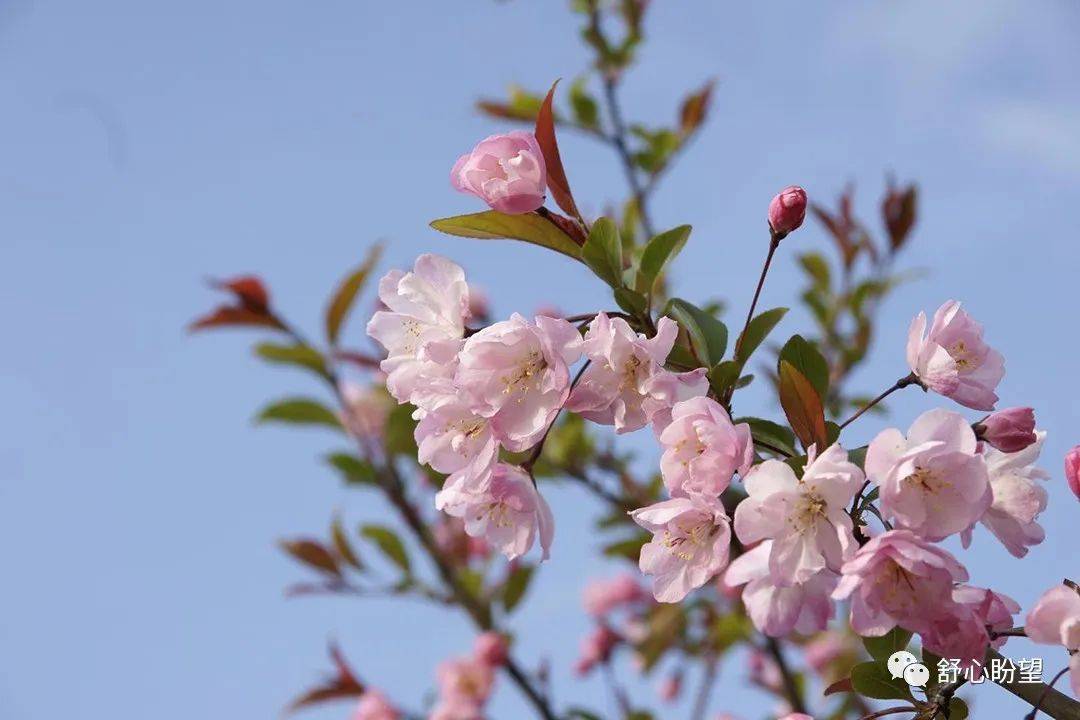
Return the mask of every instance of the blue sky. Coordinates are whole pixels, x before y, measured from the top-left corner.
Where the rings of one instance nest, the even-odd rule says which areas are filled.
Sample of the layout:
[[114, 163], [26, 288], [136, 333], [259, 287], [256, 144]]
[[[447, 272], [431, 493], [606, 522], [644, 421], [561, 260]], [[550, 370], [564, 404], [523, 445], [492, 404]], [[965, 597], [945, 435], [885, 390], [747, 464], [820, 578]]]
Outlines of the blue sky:
[[[170, 4], [124, 1], [1, 0], [0, 5], [0, 290], [8, 351], [0, 358], [0, 541], [5, 549], [0, 645], [0, 716], [36, 720], [75, 710], [84, 718], [270, 717], [324, 668], [326, 639], [337, 637], [364, 677], [416, 706], [440, 658], [467, 650], [472, 633], [462, 619], [414, 602], [283, 599], [281, 589], [301, 575], [273, 546], [279, 536], [322, 533], [335, 508], [352, 521], [387, 519], [389, 510], [372, 496], [345, 492], [317, 459], [335, 441], [317, 433], [252, 428], [253, 411], [271, 397], [310, 389], [304, 378], [258, 366], [248, 355], [249, 336], [190, 337], [183, 326], [214, 301], [202, 279], [242, 271], [260, 272], [295, 320], [314, 331], [329, 289], [376, 238], [390, 240], [387, 265], [405, 266], [421, 251], [441, 251], [462, 263], [502, 316], [552, 301], [576, 313], [608, 304], [585, 270], [537, 249], [446, 238], [426, 228], [429, 219], [477, 208], [450, 189], [446, 174], [458, 155], [498, 126], [472, 113], [471, 101], [516, 81], [538, 89], [585, 66], [574, 19], [560, 2], [375, 2], [270, 0]], [[1075, 527], [1080, 507], [1061, 481], [1060, 457], [1080, 436], [1080, 405], [1068, 400], [1078, 352], [1074, 316], [1078, 256], [1072, 229], [1080, 167], [1080, 105], [1075, 70], [1080, 63], [1080, 8], [1069, 2], [653, 3], [642, 67], [627, 78], [626, 112], [656, 124], [672, 116], [680, 95], [713, 75], [720, 80], [708, 129], [655, 197], [657, 225], [694, 224], [694, 234], [672, 275], [683, 297], [726, 296], [737, 316], [746, 306], [765, 246], [764, 207], [778, 187], [799, 182], [816, 198], [829, 201], [849, 180], [859, 184], [858, 209], [872, 218], [886, 170], [921, 183], [923, 212], [906, 263], [931, 269], [931, 275], [898, 291], [883, 310], [879, 346], [856, 383], [867, 390], [882, 389], [902, 374], [904, 333], [911, 315], [953, 296], [964, 301], [1008, 360], [1002, 403], [1033, 405], [1049, 435], [1044, 464], [1052, 473], [1046, 542], [1021, 563], [982, 533], [962, 556], [976, 581], [1014, 595], [1025, 607], [1066, 572], [1076, 572]], [[519, 618], [521, 656], [553, 658], [557, 698], [607, 705], [599, 680], [575, 681], [566, 670], [588, 625], [578, 608], [583, 577], [612, 571], [593, 555], [592, 511], [571, 487], [550, 490], [559, 525], [555, 551]], [[580, 204], [595, 213], [623, 192], [618, 167], [607, 151], [567, 135], [562, 150]], [[766, 288], [765, 306], [791, 303], [799, 283], [792, 254], [827, 242], [813, 226], [790, 237]], [[742, 688], [738, 660], [725, 667], [714, 707], [760, 718], [768, 704]], [[1013, 717], [1023, 710], [1000, 690], [985, 689], [974, 700], [981, 718]], [[892, 404], [894, 422], [903, 427], [936, 400], [911, 391]], [[520, 701], [503, 681], [492, 706], [493, 717], [519, 717]], [[741, 402], [758, 413], [775, 414], [760, 389]], [[860, 445], [882, 426], [872, 419], [856, 431]], [[349, 707], [312, 712], [312, 718], [344, 717]], [[792, 314], [781, 329], [795, 333], [803, 318]], [[1017, 642], [1014, 656], [1036, 652]]]

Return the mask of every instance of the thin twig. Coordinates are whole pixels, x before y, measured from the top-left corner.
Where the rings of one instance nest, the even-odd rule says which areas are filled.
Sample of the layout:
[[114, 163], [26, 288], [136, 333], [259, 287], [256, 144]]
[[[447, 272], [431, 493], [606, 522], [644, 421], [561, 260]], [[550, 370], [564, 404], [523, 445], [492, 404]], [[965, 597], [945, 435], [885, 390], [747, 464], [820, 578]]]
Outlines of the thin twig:
[[912, 385], [922, 385], [915, 373], [911, 373], [900, 379], [892, 386], [880, 394], [839, 425], [839, 428], [842, 430], [865, 413], [894, 392]]
[[784, 692], [792, 711], [796, 713], [806, 713], [806, 706], [794, 674], [787, 663], [780, 645], [776, 638], [765, 636], [765, 648], [774, 660], [781, 675]]
[[1046, 697], [1058, 680], [1066, 674], [1071, 669], [1068, 665], [1056, 674], [1049, 684], [1045, 686], [1042, 693], [1030, 712], [1025, 716], [1025, 720], [1034, 720], [1040, 709]]
[[697, 693], [692, 711], [690, 716], [691, 720], [704, 720], [708, 709], [710, 696], [718, 675], [718, 661], [715, 654], [710, 653], [705, 661], [705, 668], [701, 685]]

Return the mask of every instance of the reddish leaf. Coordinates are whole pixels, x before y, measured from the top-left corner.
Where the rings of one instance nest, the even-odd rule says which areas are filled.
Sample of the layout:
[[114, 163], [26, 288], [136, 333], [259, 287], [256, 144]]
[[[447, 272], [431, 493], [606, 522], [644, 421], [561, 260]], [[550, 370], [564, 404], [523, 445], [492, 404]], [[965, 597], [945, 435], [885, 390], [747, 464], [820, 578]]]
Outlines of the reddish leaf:
[[380, 361], [376, 358], [364, 354], [356, 351], [346, 350], [334, 350], [333, 357], [337, 360], [350, 363], [364, 369], [371, 369], [380, 367]]
[[556, 202], [561, 209], [573, 217], [580, 217], [567, 180], [556, 140], [554, 115], [552, 107], [553, 97], [558, 80], [552, 86], [544, 100], [536, 119], [535, 135], [543, 155], [547, 172], [547, 184]]
[[854, 690], [850, 676], [836, 681], [826, 687], [823, 693], [824, 696], [828, 696], [834, 694], [846, 692], [853, 692]]
[[541, 208], [538, 212], [540, 214], [565, 233], [579, 246], [583, 246], [586, 240], [586, 236], [580, 225], [575, 221], [565, 216]]
[[891, 248], [894, 252], [902, 247], [916, 220], [916, 207], [917, 189], [913, 183], [902, 189], [897, 189], [890, 178], [885, 197], [882, 203], [882, 214], [889, 236]]
[[854, 218], [852, 210], [853, 202], [853, 188], [848, 186], [838, 199], [838, 210], [833, 214], [822, 206], [815, 204], [810, 209], [832, 236], [842, 256], [845, 268], [851, 269], [861, 250], [866, 249], [872, 256], [877, 254], [868, 234], [860, 222]]
[[223, 305], [218, 307], [215, 311], [192, 322], [188, 329], [192, 331], [216, 327], [231, 326], [256, 326], [281, 328], [279, 321], [274, 317], [255, 312], [247, 308]]
[[211, 282], [212, 287], [233, 293], [243, 306], [255, 312], [266, 313], [269, 307], [269, 293], [260, 279], [255, 276], [240, 276], [230, 279]]
[[337, 561], [332, 552], [319, 543], [312, 540], [301, 539], [281, 541], [279, 545], [284, 551], [295, 559], [319, 571], [340, 577], [341, 572]]
[[811, 383], [802, 373], [786, 360], [781, 360], [779, 364], [779, 387], [780, 401], [792, 429], [800, 440], [804, 448], [808, 448], [815, 443], [819, 452], [823, 451], [827, 444], [827, 435], [823, 408], [821, 399]]
[[357, 697], [363, 694], [365, 688], [349, 667], [339, 649], [335, 644], [331, 644], [329, 650], [330, 656], [337, 672], [336, 676], [328, 681], [305, 692], [290, 703], [285, 710], [286, 715], [297, 710], [326, 702]]
[[680, 111], [680, 131], [684, 138], [697, 130], [704, 121], [706, 116], [714, 84], [714, 80], [709, 80], [700, 90], [688, 96], [682, 104]]

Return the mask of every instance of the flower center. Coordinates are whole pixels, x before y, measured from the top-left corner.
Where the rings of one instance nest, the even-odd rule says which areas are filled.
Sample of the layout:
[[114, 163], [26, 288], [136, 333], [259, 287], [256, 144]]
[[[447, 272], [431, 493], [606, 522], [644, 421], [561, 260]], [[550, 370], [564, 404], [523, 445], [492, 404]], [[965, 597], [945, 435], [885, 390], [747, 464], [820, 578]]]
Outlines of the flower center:
[[819, 520], [825, 517], [827, 509], [827, 503], [821, 496], [814, 492], [809, 492], [802, 495], [788, 521], [796, 532], [803, 534], [814, 528]]
[[929, 468], [916, 466], [915, 471], [904, 479], [906, 483], [910, 483], [925, 493], [934, 494], [941, 490], [949, 484], [936, 472]]
[[959, 372], [970, 372], [976, 369], [980, 364], [977, 358], [973, 356], [969, 348], [964, 340], [959, 340], [946, 350], [954, 361]]
[[704, 548], [718, 528], [709, 518], [702, 518], [695, 522], [689, 520], [681, 522], [675, 521], [664, 532], [662, 543], [669, 553], [681, 560], [690, 561], [698, 551]]
[[503, 393], [507, 395], [520, 394], [516, 402], [523, 402], [530, 389], [535, 388], [539, 391], [542, 371], [547, 367], [543, 355], [540, 351], [533, 350], [521, 361], [513, 372], [500, 378], [504, 386]]

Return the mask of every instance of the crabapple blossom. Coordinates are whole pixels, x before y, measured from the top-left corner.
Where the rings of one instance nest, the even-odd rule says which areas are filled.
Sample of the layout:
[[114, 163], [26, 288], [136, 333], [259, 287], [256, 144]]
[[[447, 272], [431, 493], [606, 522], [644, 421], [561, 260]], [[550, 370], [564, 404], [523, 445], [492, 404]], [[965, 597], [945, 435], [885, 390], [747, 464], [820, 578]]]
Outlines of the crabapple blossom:
[[[367, 326], [367, 333], [386, 349], [387, 357], [379, 366], [388, 375], [387, 386], [393, 396], [401, 402], [408, 401], [413, 388], [406, 378], [413, 378], [422, 371], [416, 365], [449, 360], [456, 352], [456, 342], [464, 336], [464, 319], [468, 312], [469, 290], [462, 268], [448, 259], [432, 254], [424, 254], [418, 257], [411, 272], [392, 270], [380, 280], [378, 295], [386, 309], [375, 312]], [[450, 341], [448, 346], [433, 358], [422, 358], [422, 351], [433, 341]], [[403, 382], [411, 387], [402, 387]]]
[[692, 590], [702, 586], [728, 564], [731, 525], [723, 507], [717, 498], [695, 495], [688, 497], [677, 497], [632, 511], [630, 515], [637, 524], [653, 534], [652, 540], [642, 547], [638, 564], [642, 572], [653, 577], [653, 596], [659, 602], [679, 602]]
[[1027, 635], [1032, 641], [1042, 644], [1063, 646], [1070, 652], [1071, 658], [1069, 663], [1072, 689], [1074, 694], [1080, 696], [1080, 591], [1066, 585], [1059, 585], [1044, 593], [1027, 615], [1024, 627]]
[[840, 582], [831, 597], [837, 600], [851, 599], [850, 623], [853, 630], [861, 636], [881, 636], [897, 625], [917, 632], [926, 626], [926, 620], [936, 609], [953, 605], [952, 598], [953, 583], [968, 581], [968, 572], [951, 554], [907, 529], [898, 529], [885, 532], [872, 539], [842, 566]]
[[826, 568], [836, 573], [855, 548], [852, 521], [846, 509], [864, 481], [863, 472], [847, 459], [847, 452], [835, 443], [817, 456], [811, 447], [802, 479], [798, 478], [790, 465], [778, 460], [768, 460], [754, 467], [743, 479], [748, 497], [737, 506], [734, 518], [735, 533], [744, 544], [751, 544], [767, 538], [773, 540], [768, 562], [773, 583], [780, 586], [804, 583]]
[[813, 716], [803, 713], [794, 712], [783, 716], [778, 720], [814, 720]]
[[671, 494], [678, 497], [693, 494], [717, 496], [727, 488], [734, 473], [746, 474], [754, 458], [753, 442], [749, 424], [734, 425], [725, 409], [713, 399], [706, 397], [694, 397], [677, 403], [672, 407], [670, 423], [658, 437], [663, 450], [660, 465], [665, 485]]
[[852, 664], [859, 653], [860, 648], [856, 644], [853, 637], [850, 633], [833, 630], [828, 630], [811, 639], [803, 648], [803, 656], [806, 663], [818, 676], [828, 681], [835, 678], [835, 673], [850, 666], [842, 667], [844, 661], [849, 659]]
[[866, 475], [880, 486], [881, 512], [899, 525], [935, 541], [964, 530], [979, 519], [993, 500], [985, 459], [978, 453], [978, 443], [969, 423], [958, 413], [936, 408], [920, 415], [908, 430], [907, 436], [893, 428], [880, 432], [869, 445], [865, 461]]
[[[1025, 557], [1029, 547], [1041, 543], [1045, 537], [1045, 533], [1037, 518], [1047, 505], [1047, 492], [1040, 481], [1048, 478], [1049, 474], [1035, 466], [1046, 436], [1045, 431], [1038, 431], [1035, 443], [1018, 452], [1006, 453], [987, 446], [983, 453], [988, 471], [993, 498], [992, 503], [979, 520], [1006, 548], [1015, 557]], [[961, 537], [965, 547], [970, 544], [972, 529], [968, 528]]]
[[1016, 453], [1036, 442], [1034, 410], [1029, 407], [1014, 407], [992, 413], [975, 425], [975, 430], [978, 438], [1004, 453]]
[[568, 366], [581, 356], [581, 338], [575, 327], [567, 321], [538, 316], [532, 324], [516, 313], [508, 320], [493, 324], [468, 338], [461, 349], [455, 381], [462, 394], [468, 397], [477, 414], [490, 419], [493, 431], [504, 447], [515, 452], [525, 450], [539, 441], [567, 399], [571, 385]]
[[392, 400], [380, 386], [361, 386], [351, 382], [341, 382], [340, 389], [345, 407], [341, 414], [342, 423], [353, 437], [373, 444], [381, 442], [386, 421], [394, 404]]
[[[498, 458], [499, 444], [494, 435], [490, 420], [475, 413], [467, 399], [457, 394], [444, 398], [423, 414], [416, 427], [414, 433], [418, 448], [417, 458], [420, 463], [429, 465], [438, 472], [446, 474], [459, 474], [465, 477], [465, 481], [473, 486], [481, 485], [486, 482]], [[455, 475], [451, 481], [459, 480]]]
[[[981, 625], [995, 631], [1008, 630], [1014, 626], [1013, 616], [1020, 612], [1020, 605], [1010, 597], [988, 589], [965, 585], [957, 585], [953, 591], [953, 601], [967, 607], [975, 613]], [[1001, 647], [1008, 639], [1007, 635], [992, 640], [991, 645], [996, 649]]]
[[494, 670], [492, 666], [475, 657], [452, 658], [440, 663], [436, 671], [439, 699], [431, 715], [432, 720], [472, 720], [482, 718], [482, 709], [489, 698], [494, 684]]
[[951, 300], [943, 304], [935, 313], [930, 329], [926, 332], [927, 319], [925, 313], [919, 312], [910, 326], [907, 347], [907, 360], [910, 368], [924, 386], [952, 399], [964, 406], [978, 410], [992, 410], [998, 398], [994, 391], [1005, 373], [1003, 356], [984, 342], [982, 326], [962, 310], [959, 302]]
[[586, 586], [583, 596], [583, 604], [587, 612], [594, 617], [602, 617], [622, 606], [642, 601], [648, 598], [648, 594], [641, 586], [635, 576], [628, 573], [622, 573], [613, 578], [602, 580], [593, 580]]
[[672, 319], [663, 316], [658, 322], [656, 335], [650, 338], [635, 332], [622, 317], [610, 318], [602, 311], [591, 321], [581, 348], [591, 362], [576, 385], [566, 404], [567, 409], [599, 424], [614, 425], [617, 434], [629, 432], [645, 427], [658, 411], [670, 408], [678, 387], [687, 384], [696, 395], [704, 395], [709, 385], [702, 368], [677, 378], [662, 367], [678, 336], [678, 326]]
[[834, 612], [834, 606], [830, 596], [837, 584], [838, 574], [826, 569], [809, 575], [804, 582], [778, 581], [769, 569], [774, 542], [768, 539], [732, 561], [724, 576], [725, 583], [732, 586], [746, 585], [743, 591], [742, 598], [748, 614], [757, 629], [768, 636], [778, 637], [794, 631], [804, 635], [824, 629]]
[[789, 186], [776, 195], [770, 202], [768, 210], [768, 222], [773, 234], [777, 239], [781, 239], [802, 225], [804, 220], [807, 207], [807, 195], [803, 188], [796, 186]]
[[605, 624], [599, 623], [593, 631], [582, 640], [580, 648], [580, 655], [574, 666], [575, 672], [580, 676], [585, 676], [598, 664], [607, 662], [610, 657], [612, 650], [623, 640], [618, 634]]
[[954, 602], [947, 602], [942, 605], [927, 609], [915, 628], [921, 635], [923, 647], [940, 657], [959, 660], [960, 667], [971, 669], [977, 678], [981, 669], [977, 664], [983, 661], [989, 641], [989, 635], [980, 615], [969, 606]]
[[1080, 444], [1068, 452], [1065, 457], [1065, 473], [1068, 485], [1074, 494], [1080, 499]]
[[488, 136], [470, 152], [460, 157], [451, 171], [451, 182], [457, 190], [475, 195], [483, 200], [494, 210], [509, 214], [520, 214], [534, 211], [543, 205], [545, 199], [546, 179], [546, 167], [541, 149], [534, 135], [525, 131], [515, 131], [505, 134]]
[[516, 466], [500, 463], [495, 465], [486, 483], [478, 487], [469, 482], [469, 477], [452, 477], [436, 496], [436, 508], [465, 521], [466, 532], [473, 537], [483, 537], [510, 560], [525, 554], [532, 546], [538, 534], [542, 551], [542, 559], [548, 559], [554, 532], [554, 519], [546, 500], [540, 495], [528, 473]]
[[488, 631], [478, 636], [474, 645], [474, 656], [482, 662], [492, 667], [499, 667], [506, 662], [508, 655], [508, 643], [506, 637], [500, 633], [493, 631]]
[[380, 691], [368, 689], [362, 694], [352, 716], [352, 720], [398, 720], [401, 716], [398, 711]]

